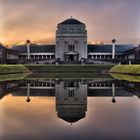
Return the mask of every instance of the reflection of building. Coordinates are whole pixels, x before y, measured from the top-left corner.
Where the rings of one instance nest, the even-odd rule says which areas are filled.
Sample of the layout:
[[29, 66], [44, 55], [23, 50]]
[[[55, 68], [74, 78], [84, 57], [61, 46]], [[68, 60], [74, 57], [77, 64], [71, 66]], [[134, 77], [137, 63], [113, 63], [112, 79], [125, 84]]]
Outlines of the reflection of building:
[[2, 99], [8, 93], [12, 93], [13, 96], [26, 96], [27, 102], [31, 101], [33, 99], [29, 97], [35, 96], [37, 97], [39, 96], [56, 97], [56, 109], [58, 117], [68, 122], [73, 123], [85, 117], [87, 109], [87, 97], [111, 97], [110, 102], [116, 103], [116, 97], [132, 97], [135, 95], [140, 98], [140, 84], [138, 83], [128, 83], [123, 81], [111, 80], [106, 80], [102, 81], [101, 79], [95, 80], [96, 79], [90, 80], [52, 80], [42, 79], [38, 79], [36, 80], [28, 81], [24, 81], [14, 82], [4, 83], [0, 85], [0, 99]]
[[56, 109], [58, 117], [68, 122], [72, 123], [76, 122], [85, 117], [87, 109], [87, 84], [81, 84], [80, 82], [76, 81], [68, 81], [64, 82], [60, 82], [60, 83], [56, 85], [56, 104]]

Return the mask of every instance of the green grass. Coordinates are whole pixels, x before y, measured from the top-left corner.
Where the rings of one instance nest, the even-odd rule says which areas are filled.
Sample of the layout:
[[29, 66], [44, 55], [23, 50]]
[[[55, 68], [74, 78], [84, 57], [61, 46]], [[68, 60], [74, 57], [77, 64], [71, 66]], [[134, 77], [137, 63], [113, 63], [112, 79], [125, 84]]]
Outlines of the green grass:
[[131, 82], [140, 82], [140, 76], [134, 76], [122, 74], [111, 74], [112, 77], [119, 80], [123, 80]]
[[115, 73], [128, 74], [136, 75], [140, 75], [140, 65], [117, 65], [112, 68], [110, 70], [111, 73]]
[[[25, 66], [21, 65], [0, 65], [0, 74], [8, 74], [21, 73], [25, 73], [29, 72], [27, 68]], [[1, 77], [1, 76], [0, 75], [0, 77]]]
[[31, 71], [29, 72], [42, 73], [49, 73], [47, 72], [52, 73], [102, 73], [103, 71], [107, 71], [112, 67], [114, 66], [112, 65], [35, 65], [29, 64], [31, 65], [0, 65], [0, 74], [8, 74], [21, 73], [25, 73]]
[[25, 78], [27, 75], [27, 73], [23, 73], [19, 74], [9, 74], [1, 75], [0, 78], [0, 82], [10, 81], [14, 81], [21, 80], [25, 79]]
[[113, 78], [109, 75], [103, 74], [87, 73], [43, 73], [35, 74], [37, 73], [33, 73], [29, 75], [25, 78], [28, 79], [110, 79]]
[[108, 70], [113, 66], [111, 65], [25, 65], [25, 67], [26, 67], [31, 71], [38, 73], [44, 73], [48, 72], [57, 73], [70, 73], [68, 72], [72, 73], [70, 72], [79, 73], [79, 72], [84, 73], [88, 72], [95, 73], [100, 73], [104, 70], [106, 71]]

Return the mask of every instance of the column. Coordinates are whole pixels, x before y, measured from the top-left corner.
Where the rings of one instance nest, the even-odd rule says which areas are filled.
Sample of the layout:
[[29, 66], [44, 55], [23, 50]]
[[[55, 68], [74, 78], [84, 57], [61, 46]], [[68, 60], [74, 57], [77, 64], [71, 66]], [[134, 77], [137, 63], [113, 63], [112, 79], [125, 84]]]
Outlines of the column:
[[28, 40], [26, 41], [27, 49], [27, 59], [30, 59], [30, 40]]
[[116, 40], [114, 38], [112, 41], [112, 59], [115, 59], [115, 44]]

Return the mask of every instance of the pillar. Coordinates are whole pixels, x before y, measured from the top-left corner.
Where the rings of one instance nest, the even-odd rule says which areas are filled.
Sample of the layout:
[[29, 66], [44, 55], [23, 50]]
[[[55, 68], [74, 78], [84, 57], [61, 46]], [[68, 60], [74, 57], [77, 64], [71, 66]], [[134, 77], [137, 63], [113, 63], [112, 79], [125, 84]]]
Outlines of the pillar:
[[114, 38], [112, 41], [112, 59], [115, 59], [115, 44], [116, 40]]
[[30, 40], [28, 40], [26, 41], [27, 49], [27, 59], [30, 59]]

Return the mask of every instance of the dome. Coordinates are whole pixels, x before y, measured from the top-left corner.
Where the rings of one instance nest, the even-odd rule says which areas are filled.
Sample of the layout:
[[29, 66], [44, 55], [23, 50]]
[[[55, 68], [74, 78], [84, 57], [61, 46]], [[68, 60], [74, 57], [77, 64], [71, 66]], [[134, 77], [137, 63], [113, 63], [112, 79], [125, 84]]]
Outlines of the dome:
[[74, 123], [82, 119], [83, 117], [84, 119], [86, 114], [85, 113], [85, 108], [84, 111], [82, 107], [82, 109], [78, 108], [74, 109], [76, 108], [71, 108], [69, 109], [65, 108], [61, 108], [61, 110], [58, 110], [58, 115], [57, 113], [58, 117], [59, 118], [60, 118], [65, 121], [70, 123]]
[[65, 25], [69, 24], [67, 25], [71, 24], [69, 25], [75, 24], [73, 25], [77, 24], [80, 25], [78, 24], [84, 25], [84, 23], [83, 23], [78, 20], [73, 18], [70, 18], [58, 24], [61, 25]]

